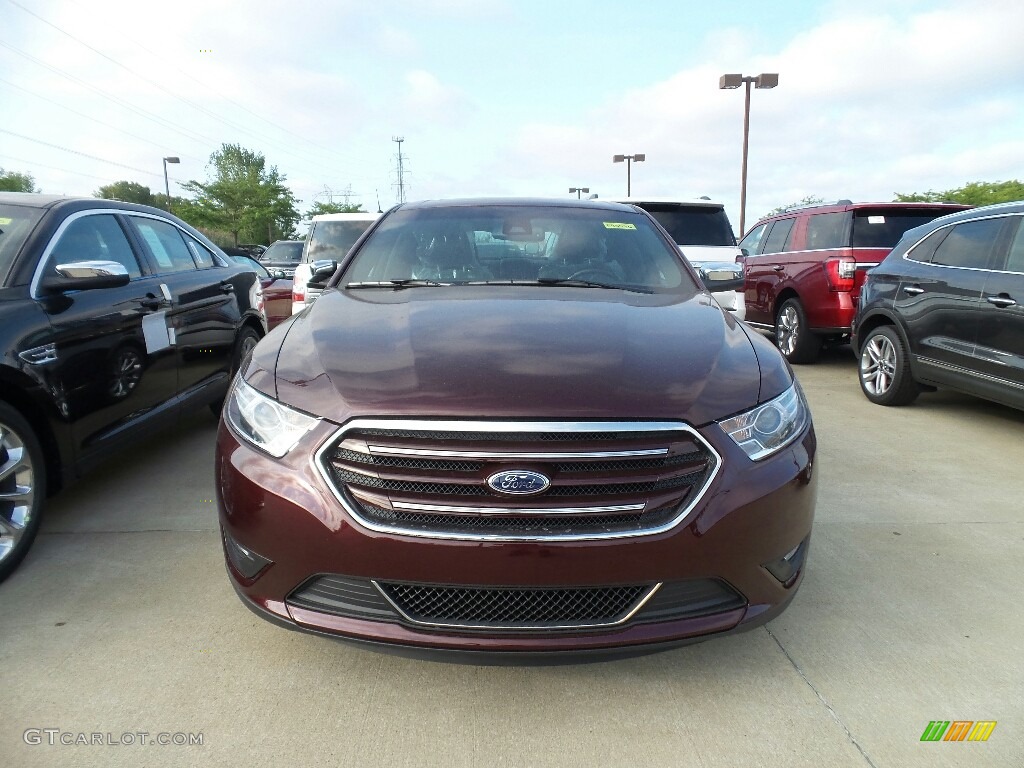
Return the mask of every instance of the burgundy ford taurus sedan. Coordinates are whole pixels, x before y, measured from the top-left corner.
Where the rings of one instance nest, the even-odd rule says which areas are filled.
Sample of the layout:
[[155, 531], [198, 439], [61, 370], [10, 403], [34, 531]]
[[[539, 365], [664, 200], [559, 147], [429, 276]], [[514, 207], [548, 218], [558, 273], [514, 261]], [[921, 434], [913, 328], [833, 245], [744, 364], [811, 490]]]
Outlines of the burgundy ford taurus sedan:
[[219, 510], [230, 579], [242, 600], [259, 615], [286, 626], [410, 652], [458, 651], [476, 658], [558, 658], [572, 652], [603, 656], [646, 651], [758, 626], [783, 611], [803, 577], [815, 502], [815, 438], [806, 399], [777, 348], [721, 309], [659, 225], [642, 209], [612, 203], [497, 199], [404, 204], [384, 215], [339, 263], [317, 263], [317, 273], [336, 271], [321, 299], [294, 320], [265, 337], [236, 378], [219, 431], [216, 461]]

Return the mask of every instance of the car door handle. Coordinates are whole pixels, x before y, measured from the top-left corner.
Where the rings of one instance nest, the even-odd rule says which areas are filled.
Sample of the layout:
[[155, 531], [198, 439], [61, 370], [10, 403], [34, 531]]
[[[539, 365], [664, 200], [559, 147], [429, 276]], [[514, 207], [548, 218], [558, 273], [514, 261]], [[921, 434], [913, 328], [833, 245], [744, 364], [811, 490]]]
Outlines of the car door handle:
[[772, 270], [777, 272], [781, 272], [786, 268], [782, 265], [773, 265]]
[[233, 284], [229, 281], [220, 281], [219, 287], [220, 291], [227, 294], [234, 293], [235, 289]]
[[912, 295], [918, 295], [924, 293], [924, 289], [917, 285], [903, 287], [903, 292]]
[[1010, 307], [1016, 304], [1016, 301], [1006, 294], [1001, 294], [997, 296], [990, 296], [986, 298], [987, 302], [1002, 308]]

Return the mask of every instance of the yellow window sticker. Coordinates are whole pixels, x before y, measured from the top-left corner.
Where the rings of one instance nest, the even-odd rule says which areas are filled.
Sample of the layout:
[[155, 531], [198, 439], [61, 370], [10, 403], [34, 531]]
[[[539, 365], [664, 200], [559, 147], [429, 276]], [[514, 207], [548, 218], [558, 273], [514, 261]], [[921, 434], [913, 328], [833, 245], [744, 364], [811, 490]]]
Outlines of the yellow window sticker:
[[9, 225], [12, 223], [12, 218], [0, 217], [0, 226], [4, 226]]
[[636, 230], [636, 226], [632, 223], [610, 222], [603, 222], [604, 227], [607, 229], [632, 230]]

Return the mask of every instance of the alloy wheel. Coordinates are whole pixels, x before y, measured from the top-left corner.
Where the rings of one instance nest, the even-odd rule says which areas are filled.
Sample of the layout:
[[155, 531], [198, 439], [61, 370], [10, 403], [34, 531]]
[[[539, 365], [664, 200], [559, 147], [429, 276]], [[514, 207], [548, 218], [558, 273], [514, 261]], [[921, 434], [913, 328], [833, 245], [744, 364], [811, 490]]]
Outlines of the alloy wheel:
[[883, 335], [875, 335], [868, 340], [861, 355], [860, 364], [860, 373], [864, 388], [869, 393], [877, 396], [884, 395], [892, 386], [894, 380], [896, 368], [896, 351], [891, 341]]
[[245, 360], [258, 343], [259, 339], [253, 335], [247, 335], [242, 341], [240, 349], [240, 360]]
[[24, 534], [32, 516], [35, 487], [35, 475], [29, 453], [22, 439], [6, 424], [0, 421], [0, 562], [4, 561], [16, 548]]
[[777, 343], [781, 351], [788, 356], [794, 353], [800, 331], [799, 317], [796, 310], [791, 304], [782, 309], [778, 317], [777, 338]]

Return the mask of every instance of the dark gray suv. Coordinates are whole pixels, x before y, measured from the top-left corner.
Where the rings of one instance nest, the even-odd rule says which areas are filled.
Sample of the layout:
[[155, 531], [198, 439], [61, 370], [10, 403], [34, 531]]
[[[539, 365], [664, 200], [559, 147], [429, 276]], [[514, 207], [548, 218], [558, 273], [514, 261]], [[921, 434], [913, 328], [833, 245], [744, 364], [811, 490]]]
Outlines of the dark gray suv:
[[907, 232], [887, 258], [866, 277], [854, 326], [854, 347], [858, 354], [861, 387], [868, 399], [880, 405], [910, 404], [923, 388], [946, 387], [1024, 410], [1024, 201], [972, 209], [943, 217]]

